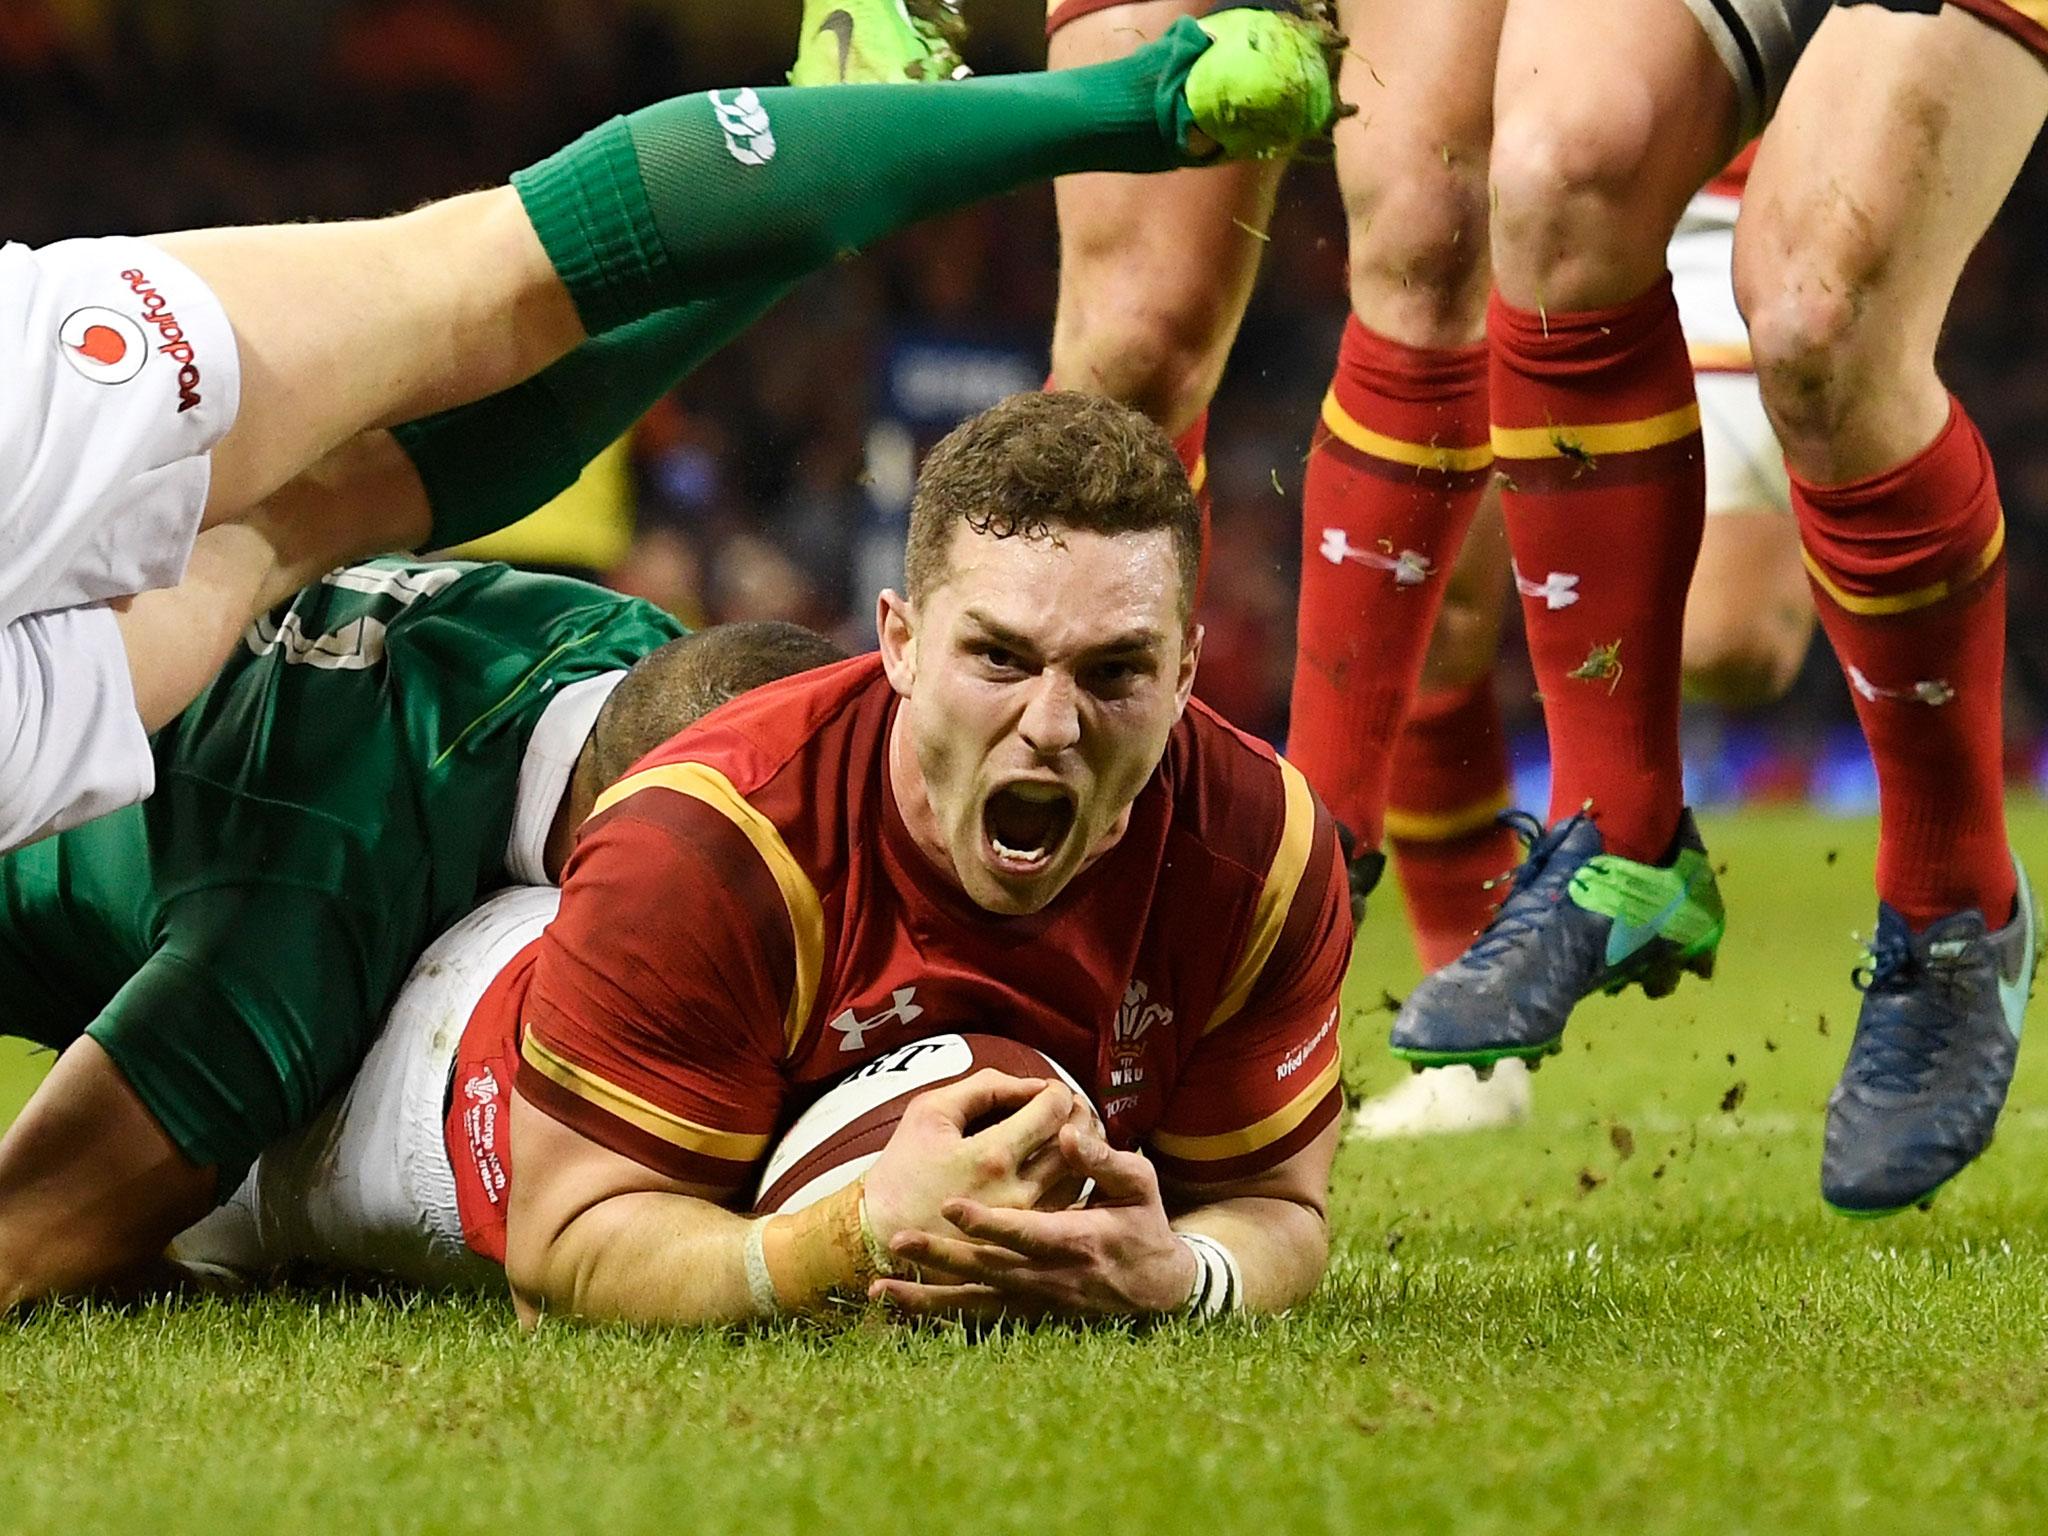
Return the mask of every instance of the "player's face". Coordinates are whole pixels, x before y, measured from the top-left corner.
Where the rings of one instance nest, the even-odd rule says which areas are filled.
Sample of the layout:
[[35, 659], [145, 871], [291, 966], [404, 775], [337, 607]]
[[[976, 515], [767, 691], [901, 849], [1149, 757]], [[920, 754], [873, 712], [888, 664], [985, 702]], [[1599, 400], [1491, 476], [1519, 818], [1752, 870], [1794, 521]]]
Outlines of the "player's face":
[[884, 594], [880, 616], [883, 656], [892, 682], [904, 697], [891, 764], [911, 831], [928, 853], [951, 867], [971, 899], [990, 911], [1014, 915], [1040, 910], [1123, 833], [1132, 802], [1157, 766], [1192, 686], [1201, 635], [1179, 616], [1180, 577], [1171, 536], [1166, 530], [1114, 536], [1065, 530], [1058, 541], [980, 536], [962, 524], [955, 531], [949, 577], [914, 607], [894, 593]]

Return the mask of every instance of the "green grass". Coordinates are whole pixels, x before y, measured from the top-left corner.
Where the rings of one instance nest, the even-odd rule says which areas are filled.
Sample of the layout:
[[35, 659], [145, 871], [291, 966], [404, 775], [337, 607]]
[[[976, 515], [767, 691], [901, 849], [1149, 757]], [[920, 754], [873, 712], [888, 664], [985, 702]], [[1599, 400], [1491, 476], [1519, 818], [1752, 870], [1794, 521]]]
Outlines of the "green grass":
[[[2035, 1174], [2048, 1160], [2048, 1082], [2039, 1056], [2023, 1065], [1999, 1145], [1927, 1214], [1856, 1224], [1826, 1214], [1816, 1191], [1820, 1112], [1854, 1019], [1852, 934], [1870, 923], [1868, 826], [1755, 814], [1710, 825], [1732, 915], [1720, 976], [1653, 1007], [1634, 997], [1589, 1003], [1536, 1085], [1538, 1117], [1527, 1130], [1429, 1143], [1346, 1147], [1338, 1169], [1336, 1264], [1319, 1297], [1286, 1320], [1137, 1334], [1041, 1329], [982, 1339], [877, 1326], [707, 1336], [550, 1331], [522, 1340], [504, 1308], [355, 1293], [157, 1308], [128, 1316], [61, 1310], [0, 1333], [0, 1531], [605, 1531], [1153, 1533], [1432, 1530], [1490, 1531], [2037, 1530], [2048, 1503], [2048, 1207]], [[1352, 1063], [1360, 1086], [1391, 1080], [1379, 996], [1413, 980], [1390, 894], [1370, 925], [1355, 975]], [[2048, 812], [2030, 807], [2015, 821], [2022, 848], [2048, 864]]]

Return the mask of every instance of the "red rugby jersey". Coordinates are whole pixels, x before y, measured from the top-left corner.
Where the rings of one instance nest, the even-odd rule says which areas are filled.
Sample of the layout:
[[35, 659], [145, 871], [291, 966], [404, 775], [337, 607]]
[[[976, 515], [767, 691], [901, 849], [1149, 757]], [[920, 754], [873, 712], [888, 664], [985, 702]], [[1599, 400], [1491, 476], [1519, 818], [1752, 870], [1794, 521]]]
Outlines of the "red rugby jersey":
[[1348, 894], [1333, 824], [1295, 769], [1197, 703], [1173, 732], [1163, 763], [1138, 797], [1124, 838], [1039, 914], [999, 917], [976, 906], [913, 845], [889, 785], [886, 747], [898, 700], [872, 655], [773, 684], [726, 706], [649, 756], [601, 799], [564, 873], [562, 908], [483, 1026], [519, 1043], [518, 1090], [537, 1107], [594, 1140], [667, 1175], [745, 1199], [775, 1133], [831, 1082], [885, 1050], [926, 1035], [965, 1029], [1009, 1035], [1047, 1052], [1092, 1092], [1116, 1146], [1146, 1148], [1173, 1184], [1213, 1184], [1267, 1170], [1303, 1148], [1339, 1112], [1337, 1003], [1351, 945]]

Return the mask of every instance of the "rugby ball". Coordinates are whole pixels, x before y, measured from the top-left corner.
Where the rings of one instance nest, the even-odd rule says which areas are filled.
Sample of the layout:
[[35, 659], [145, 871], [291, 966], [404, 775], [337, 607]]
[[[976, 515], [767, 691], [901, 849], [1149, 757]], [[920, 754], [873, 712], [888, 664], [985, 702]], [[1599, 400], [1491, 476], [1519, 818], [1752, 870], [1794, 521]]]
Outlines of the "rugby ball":
[[[911, 1100], [921, 1093], [959, 1080], [988, 1067], [1019, 1077], [1059, 1078], [1094, 1109], [1081, 1085], [1049, 1056], [1021, 1042], [984, 1034], [944, 1034], [902, 1045], [854, 1069], [805, 1110], [776, 1146], [761, 1177], [753, 1209], [756, 1214], [796, 1211], [817, 1202], [861, 1177], [880, 1155]], [[1048, 1205], [1062, 1208], [1085, 1200], [1086, 1187], [1048, 1199]]]

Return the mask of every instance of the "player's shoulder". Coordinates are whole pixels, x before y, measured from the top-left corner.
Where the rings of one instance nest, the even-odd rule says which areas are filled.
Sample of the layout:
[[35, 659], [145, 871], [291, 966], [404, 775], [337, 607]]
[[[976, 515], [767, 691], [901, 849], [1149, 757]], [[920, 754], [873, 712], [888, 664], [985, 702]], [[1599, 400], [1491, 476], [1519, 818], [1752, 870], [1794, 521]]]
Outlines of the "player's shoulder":
[[1329, 819], [1301, 773], [1266, 743], [1236, 728], [1200, 701], [1193, 700], [1171, 736], [1163, 768], [1173, 797], [1174, 831], [1213, 858], [1264, 877], [1278, 857], [1301, 858], [1321, 828], [1330, 828]]
[[894, 697], [876, 657], [864, 655], [768, 683], [718, 707], [643, 758], [597, 800], [585, 834], [623, 822], [640, 822], [664, 843], [730, 842], [735, 829], [788, 888], [812, 889], [845, 861], [852, 828], [870, 822], [879, 774], [874, 771], [885, 746]]

